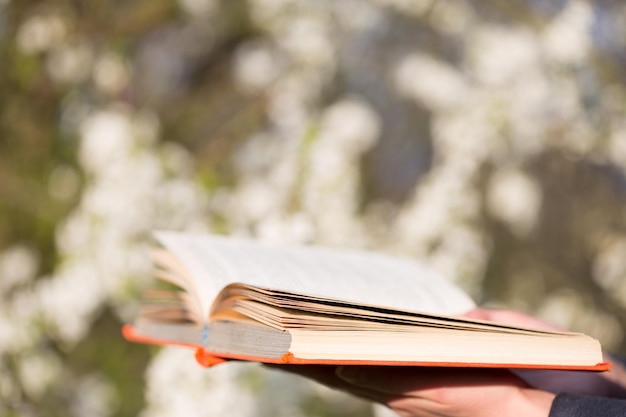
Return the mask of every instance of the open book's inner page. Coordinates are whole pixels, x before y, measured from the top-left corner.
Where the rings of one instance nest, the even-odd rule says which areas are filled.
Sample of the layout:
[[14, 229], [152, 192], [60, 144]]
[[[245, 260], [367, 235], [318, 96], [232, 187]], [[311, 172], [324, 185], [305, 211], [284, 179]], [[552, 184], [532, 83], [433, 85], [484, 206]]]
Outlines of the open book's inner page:
[[422, 331], [426, 328], [433, 328], [465, 331], [552, 336], [570, 335], [571, 333], [528, 328], [501, 323], [450, 316], [387, 309], [376, 306], [358, 303], [346, 303], [342, 300], [304, 296], [294, 293], [266, 289], [239, 284], [231, 284], [222, 291], [211, 314], [211, 320], [229, 319], [224, 312], [236, 312], [277, 329], [306, 329], [319, 328], [327, 330], [349, 329], [362, 330], [406, 331]]
[[450, 282], [416, 262], [368, 252], [308, 247], [284, 247], [247, 240], [208, 235], [193, 235], [159, 231], [155, 236], [187, 269], [194, 282], [194, 289], [207, 315], [213, 301], [224, 287], [233, 283], [241, 283], [255, 286], [373, 305], [391, 308], [450, 315], [462, 313], [472, 308], [474, 304], [466, 294]]

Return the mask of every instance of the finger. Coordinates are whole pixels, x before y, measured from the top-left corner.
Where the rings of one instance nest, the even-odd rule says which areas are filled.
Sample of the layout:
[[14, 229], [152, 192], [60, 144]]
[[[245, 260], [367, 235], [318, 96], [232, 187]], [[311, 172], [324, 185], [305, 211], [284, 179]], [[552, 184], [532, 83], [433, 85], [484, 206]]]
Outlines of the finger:
[[352, 385], [390, 395], [415, 395], [420, 392], [442, 388], [493, 386], [493, 385], [504, 386], [508, 385], [523, 387], [528, 385], [507, 370], [491, 369], [462, 369], [456, 368], [376, 367], [354, 366], [342, 366], [337, 369], [337, 376], [342, 380]]
[[603, 396], [619, 398], [626, 398], [626, 390], [606, 377], [606, 374], [601, 374], [585, 372], [567, 371], [515, 370], [515, 374], [533, 387], [553, 393], [564, 392], [572, 394]]
[[265, 364], [265, 366], [271, 369], [282, 371], [310, 379], [328, 387], [352, 394], [361, 398], [385, 404], [398, 396], [392, 395], [382, 392], [354, 385], [340, 378], [336, 372], [337, 367], [329, 365], [283, 365]]
[[474, 319], [496, 322], [515, 326], [531, 328], [550, 331], [562, 331], [562, 329], [550, 323], [518, 311], [505, 309], [482, 308], [478, 307], [463, 314], [463, 317]]

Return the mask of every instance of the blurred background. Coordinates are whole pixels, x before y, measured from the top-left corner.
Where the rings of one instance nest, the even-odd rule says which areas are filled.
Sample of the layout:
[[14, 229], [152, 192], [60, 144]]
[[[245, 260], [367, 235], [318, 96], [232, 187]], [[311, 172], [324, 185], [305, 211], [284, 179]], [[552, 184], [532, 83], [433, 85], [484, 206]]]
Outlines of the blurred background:
[[0, 416], [382, 416], [381, 410], [297, 378], [249, 364], [230, 364], [206, 370], [196, 365], [189, 351], [133, 345], [120, 338], [121, 323], [132, 319], [141, 290], [151, 284], [151, 267], [146, 253], [153, 228], [247, 235], [270, 241], [368, 248], [415, 257], [459, 284], [480, 304], [516, 308], [599, 338], [607, 349], [626, 355], [626, 118], [626, 6], [620, 1], [540, 0], [223, 0], [0, 0]]

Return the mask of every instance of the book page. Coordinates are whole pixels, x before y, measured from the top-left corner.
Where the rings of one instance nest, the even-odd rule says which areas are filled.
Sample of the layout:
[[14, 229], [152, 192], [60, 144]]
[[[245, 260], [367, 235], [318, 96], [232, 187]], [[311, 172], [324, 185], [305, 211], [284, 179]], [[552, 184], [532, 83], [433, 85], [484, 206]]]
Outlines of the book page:
[[[264, 315], [275, 321], [277, 325], [288, 329], [293, 323], [297, 327], [307, 327], [314, 322], [326, 322], [328, 329], [336, 324], [342, 326], [346, 324], [367, 328], [374, 323], [384, 323], [383, 326], [396, 325], [412, 327], [416, 325], [467, 331], [484, 331], [506, 333], [541, 335], [554, 335], [563, 336], [571, 333], [528, 328], [495, 322], [444, 315], [435, 315], [422, 312], [408, 312], [404, 310], [392, 310], [355, 302], [347, 303], [342, 300], [307, 296], [282, 291], [270, 290], [238, 284], [232, 284], [220, 293], [217, 306], [226, 311], [241, 311], [246, 310], [245, 314], [253, 313], [257, 317]], [[215, 318], [215, 310], [212, 311], [211, 318]]]
[[281, 246], [251, 240], [211, 235], [198, 235], [169, 232], [159, 232], [154, 235], [187, 269], [194, 282], [203, 308], [207, 314], [215, 298], [224, 287], [233, 283], [238, 283], [359, 303], [377, 305], [383, 307], [436, 314], [453, 315], [469, 311], [475, 304], [463, 291], [447, 280], [413, 260], [363, 251], [345, 250], [307, 246]]
[[371, 332], [308, 330], [298, 329], [290, 330], [292, 341], [290, 351], [297, 357], [305, 359], [319, 359], [375, 361], [380, 360], [427, 362], [436, 363], [468, 363], [488, 365], [508, 365], [505, 367], [516, 367], [520, 365], [549, 366], [595, 367], [603, 361], [602, 353], [599, 343], [590, 337], [578, 334], [544, 338], [537, 335], [482, 332], [469, 337], [462, 332], [454, 332], [433, 328], [425, 328], [418, 332]]

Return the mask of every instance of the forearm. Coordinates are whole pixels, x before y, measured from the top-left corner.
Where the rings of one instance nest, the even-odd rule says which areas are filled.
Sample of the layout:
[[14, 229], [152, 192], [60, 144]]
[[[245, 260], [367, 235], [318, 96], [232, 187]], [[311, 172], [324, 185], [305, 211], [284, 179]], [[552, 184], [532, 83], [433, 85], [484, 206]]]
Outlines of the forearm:
[[522, 389], [521, 392], [522, 398], [520, 404], [525, 408], [511, 408], [507, 416], [517, 416], [522, 415], [527, 417], [531, 416], [535, 417], [548, 417], [555, 397], [554, 394], [544, 391], [533, 389]]
[[609, 354], [605, 354], [605, 361], [611, 362], [612, 366], [611, 370], [603, 375], [609, 383], [605, 396], [616, 398], [626, 399], [626, 371], [624, 358], [615, 356]]
[[604, 387], [604, 396], [599, 396], [577, 395], [565, 393], [561, 393], [556, 396], [553, 402], [550, 412], [549, 417], [586, 417], [590, 416], [599, 417], [616, 417], [626, 415], [626, 381], [626, 372], [623, 358], [617, 358], [606, 354], [605, 359], [613, 364], [611, 371], [603, 375], [607, 383]]

